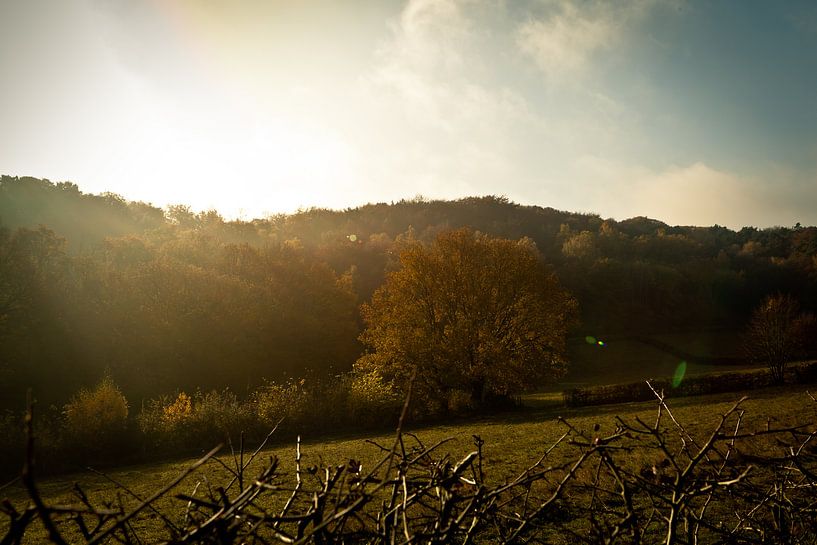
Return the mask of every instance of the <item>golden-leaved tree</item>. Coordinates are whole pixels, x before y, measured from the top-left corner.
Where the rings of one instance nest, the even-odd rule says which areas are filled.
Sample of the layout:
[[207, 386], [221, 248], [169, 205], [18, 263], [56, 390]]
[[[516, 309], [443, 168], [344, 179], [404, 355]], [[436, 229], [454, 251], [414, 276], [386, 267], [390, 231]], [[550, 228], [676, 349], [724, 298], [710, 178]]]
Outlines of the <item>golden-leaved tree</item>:
[[556, 277], [543, 262], [534, 244], [528, 238], [516, 241], [491, 237], [465, 229], [440, 233], [432, 243], [407, 242], [400, 256], [400, 268], [389, 274], [384, 285], [375, 292], [371, 302], [361, 309], [367, 327], [360, 337], [368, 351], [355, 363], [359, 371], [374, 371], [403, 391], [416, 368], [414, 392], [425, 404], [422, 410], [430, 412], [445, 411], [450, 400], [467, 396], [472, 406], [479, 406], [493, 398], [510, 396], [562, 375], [565, 368], [565, 336], [577, 317], [577, 303], [560, 285]]

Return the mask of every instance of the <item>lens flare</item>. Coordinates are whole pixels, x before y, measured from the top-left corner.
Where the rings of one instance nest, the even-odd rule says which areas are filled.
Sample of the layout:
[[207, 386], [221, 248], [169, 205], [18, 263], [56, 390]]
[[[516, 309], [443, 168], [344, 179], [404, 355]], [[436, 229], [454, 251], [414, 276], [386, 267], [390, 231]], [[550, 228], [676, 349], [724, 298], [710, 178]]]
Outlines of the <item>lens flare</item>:
[[593, 345], [597, 343], [597, 339], [595, 337], [591, 336], [586, 336], [585, 339], [585, 341], [589, 344]]
[[679, 386], [682, 382], [684, 378], [686, 371], [687, 365], [686, 361], [681, 361], [677, 367], [674, 373], [672, 381], [672, 387], [675, 388]]

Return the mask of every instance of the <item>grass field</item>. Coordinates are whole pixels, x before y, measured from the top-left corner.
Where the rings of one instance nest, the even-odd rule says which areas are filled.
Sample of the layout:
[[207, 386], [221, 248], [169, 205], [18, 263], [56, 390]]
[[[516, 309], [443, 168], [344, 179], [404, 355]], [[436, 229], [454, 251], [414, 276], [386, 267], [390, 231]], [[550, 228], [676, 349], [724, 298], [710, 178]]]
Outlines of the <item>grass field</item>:
[[[483, 451], [488, 480], [498, 484], [522, 472], [565, 432], [566, 426], [557, 419], [562, 416], [579, 429], [591, 430], [598, 425], [602, 432], [613, 430], [616, 417], [650, 419], [655, 416], [656, 402], [633, 403], [569, 409], [564, 407], [561, 393], [564, 388], [639, 381], [649, 378], [661, 379], [672, 376], [680, 362], [677, 356], [650, 343], [628, 338], [611, 338], [595, 345], [578, 338], [570, 343], [571, 371], [560, 383], [539, 393], [525, 395], [523, 409], [489, 416], [466, 418], [410, 429], [425, 445], [446, 441], [437, 454], [450, 454], [452, 459], [458, 459], [474, 449], [474, 435], [486, 441]], [[76, 504], [70, 489], [78, 482], [94, 503], [124, 504], [129, 509], [183, 472], [196, 459], [178, 459], [173, 461], [117, 468], [104, 475], [88, 470], [45, 480], [39, 484], [47, 504]], [[392, 431], [365, 435], [351, 433], [304, 437], [301, 446], [303, 467], [343, 464], [353, 457], [369, 468], [381, 457], [381, 451], [373, 444], [390, 445], [393, 440]], [[806, 395], [804, 386], [756, 390], [745, 403], [747, 427], [758, 428], [770, 422], [817, 422], [817, 405]], [[676, 416], [701, 438], [709, 433], [720, 415], [742, 396], [735, 393], [674, 399], [669, 402]], [[217, 461], [211, 461], [194, 474], [189, 476], [154, 506], [171, 518], [183, 516], [184, 504], [173, 498], [174, 494], [191, 492], [198, 486], [218, 487], [232, 477], [222, 464], [233, 466], [234, 461], [226, 447]], [[657, 341], [682, 351], [707, 357], [734, 356], [737, 344], [728, 342], [729, 334], [715, 333], [704, 335], [676, 334], [663, 336]], [[257, 474], [274, 456], [280, 459], [281, 474], [291, 476], [294, 470], [295, 438], [279, 434], [272, 448], [266, 449], [249, 470], [249, 475]], [[133, 524], [148, 543], [166, 538], [156, 515], [147, 512]], [[722, 367], [691, 362], [687, 364], [687, 376], [750, 369], [751, 365]], [[19, 507], [27, 501], [25, 492], [18, 483], [0, 489], [0, 495]], [[44, 536], [34, 527], [28, 533], [31, 544]], [[556, 454], [566, 461], [576, 452], [561, 448]], [[635, 465], [653, 463], [646, 459], [632, 461]], [[212, 445], [199, 445], [204, 453]]]
[[[604, 384], [616, 384], [671, 377], [682, 360], [677, 356], [633, 338], [616, 337], [606, 338], [602, 336], [598, 340], [602, 341], [603, 345], [589, 343], [583, 338], [572, 339], [568, 345], [570, 364], [567, 375], [557, 383], [546, 390], [550, 392], [572, 388]], [[739, 358], [741, 354], [738, 335], [730, 332], [697, 332], [693, 333], [677, 333], [653, 336], [654, 340], [670, 345], [680, 351], [707, 358]], [[737, 371], [758, 367], [748, 362], [744, 365], [732, 366], [713, 366], [687, 361], [686, 375], [691, 376], [726, 371]]]
[[[426, 446], [447, 438], [449, 441], [438, 451], [459, 459], [473, 449], [473, 436], [478, 434], [485, 442], [484, 450], [487, 476], [491, 481], [500, 482], [520, 472], [532, 462], [565, 431], [565, 426], [556, 419], [561, 415], [578, 428], [590, 431], [597, 423], [603, 432], [614, 428], [614, 417], [651, 419], [655, 416], [656, 402], [646, 402], [571, 409], [557, 406], [557, 398], [552, 394], [539, 394], [526, 400], [533, 408], [474, 419], [465, 419], [411, 430]], [[773, 421], [784, 425], [796, 422], [817, 422], [817, 405], [808, 396], [803, 387], [778, 387], [748, 393], [749, 399], [744, 403], [746, 428], [760, 428]], [[313, 440], [305, 436], [302, 443], [303, 467], [345, 463], [352, 457], [369, 467], [380, 458], [380, 450], [368, 441], [389, 445], [394, 435], [384, 433], [367, 436], [339, 436]], [[76, 481], [93, 500], [104, 502], [123, 502], [127, 505], [136, 505], [138, 501], [115, 487], [106, 477], [90, 472], [81, 472], [39, 483], [46, 502], [54, 504], [75, 503], [69, 491]], [[670, 406], [678, 420], [685, 424], [694, 436], [703, 437], [712, 429], [721, 414], [734, 404], [741, 394], [723, 394], [670, 400]], [[178, 475], [195, 460], [177, 460], [171, 462], [120, 468], [109, 473], [109, 477], [144, 499]], [[180, 484], [173, 493], [190, 493], [196, 485], [214, 487], [229, 479], [228, 471], [212, 461]], [[249, 471], [251, 475], [258, 472], [271, 456], [280, 457], [283, 473], [291, 473], [294, 467], [294, 440], [289, 444], [268, 449]], [[164, 538], [163, 534], [154, 534], [157, 519], [149, 513], [136, 523], [150, 542]], [[156, 504], [158, 508], [171, 517], [182, 515], [183, 504], [169, 495]], [[18, 506], [26, 502], [24, 490], [18, 485], [11, 485], [0, 492]], [[225, 464], [233, 465], [233, 459], [228, 455], [220, 457]]]

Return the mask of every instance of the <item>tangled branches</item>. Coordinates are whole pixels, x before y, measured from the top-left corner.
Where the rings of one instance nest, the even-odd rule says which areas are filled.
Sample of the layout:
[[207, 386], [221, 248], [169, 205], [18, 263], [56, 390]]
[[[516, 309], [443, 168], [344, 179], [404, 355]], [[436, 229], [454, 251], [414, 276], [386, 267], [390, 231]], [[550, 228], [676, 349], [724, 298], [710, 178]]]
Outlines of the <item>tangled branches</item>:
[[[333, 467], [303, 467], [300, 441], [295, 445], [294, 474], [281, 470], [281, 461], [273, 457], [259, 475], [250, 479], [248, 469], [265, 445], [245, 457], [243, 445], [227, 462], [215, 457], [216, 448], [150, 497], [144, 499], [117, 482], [120, 492], [139, 501], [131, 510], [120, 504], [96, 506], [79, 486], [74, 488], [75, 506], [45, 505], [33, 476], [33, 449], [29, 418], [29, 456], [21, 478], [31, 501], [21, 512], [6, 501], [1, 505], [8, 522], [2, 545], [22, 542], [26, 534], [55, 543], [144, 543], [135, 522], [146, 515], [164, 528], [167, 543], [403, 544], [414, 543], [536, 543], [572, 542], [593, 543], [814, 543], [817, 539], [817, 454], [814, 424], [747, 430], [743, 399], [731, 406], [706, 437], [695, 437], [673, 414], [660, 391], [656, 390], [657, 413], [653, 421], [617, 418], [613, 429], [582, 430], [563, 420], [564, 433], [522, 472], [503, 482], [493, 482], [485, 471], [482, 439], [474, 435], [474, 450], [461, 458], [440, 454], [445, 441], [427, 445], [418, 437], [403, 430], [402, 417], [392, 445], [373, 444], [383, 455], [368, 471], [355, 459]], [[188, 493], [177, 493], [177, 486], [205, 463], [219, 463], [231, 476], [222, 487], [214, 487], [204, 478]], [[181, 510], [174, 515], [159, 509], [156, 500], [171, 493]]]

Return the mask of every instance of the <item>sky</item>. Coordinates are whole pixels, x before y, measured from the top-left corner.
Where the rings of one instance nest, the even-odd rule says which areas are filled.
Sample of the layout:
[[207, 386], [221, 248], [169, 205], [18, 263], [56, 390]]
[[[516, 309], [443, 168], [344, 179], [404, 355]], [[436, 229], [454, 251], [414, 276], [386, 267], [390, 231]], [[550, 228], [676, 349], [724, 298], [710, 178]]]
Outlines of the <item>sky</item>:
[[645, 215], [675, 225], [784, 226], [817, 224], [817, 2], [638, 0], [603, 1], [525, 0], [0, 0], [0, 173], [75, 182], [86, 193], [112, 192], [159, 206], [183, 203], [197, 210], [216, 209], [226, 217], [248, 219], [310, 207], [344, 208], [416, 197], [451, 199], [479, 195], [503, 195], [514, 201], [620, 219]]

